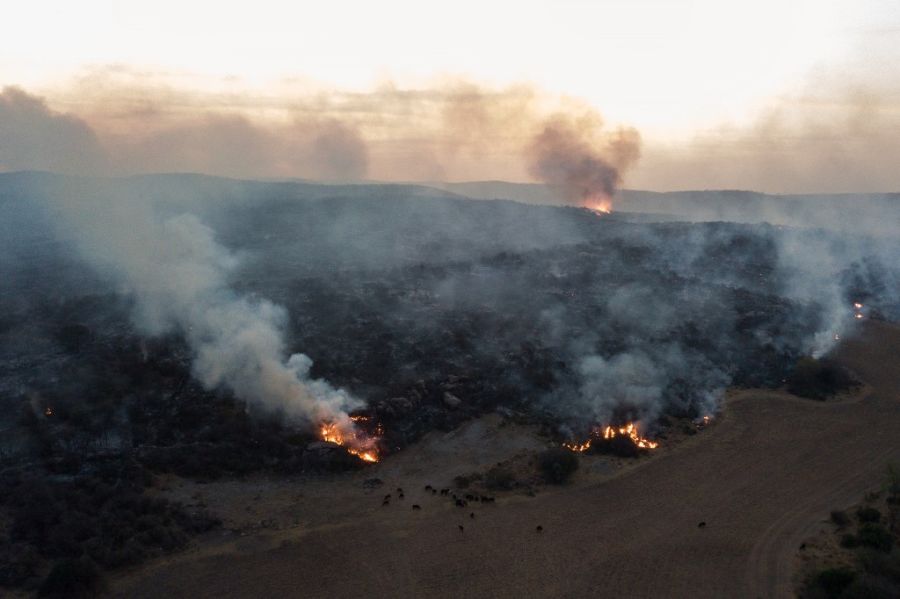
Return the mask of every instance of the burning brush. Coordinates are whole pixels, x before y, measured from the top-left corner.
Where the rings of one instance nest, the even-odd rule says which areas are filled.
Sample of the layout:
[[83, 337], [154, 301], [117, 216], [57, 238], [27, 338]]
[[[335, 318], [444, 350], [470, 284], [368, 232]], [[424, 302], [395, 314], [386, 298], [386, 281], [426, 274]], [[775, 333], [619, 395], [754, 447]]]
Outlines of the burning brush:
[[604, 453], [614, 453], [620, 455], [636, 455], [639, 450], [649, 450], [658, 448], [659, 443], [643, 437], [639, 434], [637, 425], [633, 422], [629, 422], [624, 425], [616, 427], [609, 425], [593, 428], [588, 439], [582, 443], [562, 443], [564, 447], [574, 452], [583, 453], [591, 450]]
[[590, 199], [585, 201], [584, 208], [598, 214], [610, 214], [612, 211], [612, 202], [606, 198], [602, 198], [600, 199]]
[[374, 435], [370, 435], [358, 428], [358, 423], [364, 423], [369, 421], [369, 416], [351, 416], [345, 423], [331, 422], [323, 422], [319, 428], [319, 436], [321, 440], [341, 446], [350, 454], [366, 462], [374, 463], [380, 461], [380, 454], [377, 446], [383, 431], [380, 423], [375, 428]]

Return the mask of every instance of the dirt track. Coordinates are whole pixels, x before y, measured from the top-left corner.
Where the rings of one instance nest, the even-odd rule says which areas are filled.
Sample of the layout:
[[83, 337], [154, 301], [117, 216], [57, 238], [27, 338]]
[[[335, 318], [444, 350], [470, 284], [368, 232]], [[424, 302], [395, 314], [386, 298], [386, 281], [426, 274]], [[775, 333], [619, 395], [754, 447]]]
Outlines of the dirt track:
[[[531, 498], [515, 497], [475, 509], [477, 518], [421, 492], [421, 483], [438, 472], [440, 460], [486, 461], [489, 456], [404, 452], [365, 476], [379, 476], [391, 483], [402, 480], [407, 488], [406, 504], [379, 507], [380, 492], [363, 496], [357, 479], [303, 489], [307, 509], [300, 527], [235, 543], [222, 543], [151, 565], [114, 581], [113, 590], [124, 597], [238, 596], [419, 597], [627, 596], [642, 597], [790, 597], [792, 569], [799, 543], [834, 509], [851, 505], [880, 483], [887, 462], [900, 460], [900, 327], [867, 322], [864, 335], [844, 343], [837, 355], [870, 385], [871, 393], [854, 401], [819, 403], [774, 393], [743, 392], [730, 400], [725, 415], [715, 426], [678, 447], [601, 482], [586, 482]], [[409, 510], [410, 503], [421, 503], [422, 511]]]

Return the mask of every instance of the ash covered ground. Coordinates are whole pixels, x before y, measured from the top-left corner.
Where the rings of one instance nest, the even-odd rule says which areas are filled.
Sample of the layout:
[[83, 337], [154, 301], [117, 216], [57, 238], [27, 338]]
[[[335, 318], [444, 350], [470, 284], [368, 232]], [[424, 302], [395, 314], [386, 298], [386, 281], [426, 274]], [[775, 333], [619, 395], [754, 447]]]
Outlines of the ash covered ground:
[[[92, 564], [114, 569], [183, 546], [189, 536], [215, 526], [215, 516], [147, 495], [154, 476], [166, 473], [205, 479], [261, 472], [312, 473], [363, 467], [359, 460], [336, 448], [323, 447], [316, 435], [315, 406], [293, 413], [291, 404], [260, 400], [259, 362], [231, 357], [232, 372], [212, 373], [203, 364], [208, 351], [223, 352], [236, 337], [218, 338], [207, 316], [223, 306], [247, 308], [279, 335], [273, 346], [284, 355], [307, 355], [302, 384], [358, 414], [383, 430], [379, 448], [386, 454], [399, 451], [432, 429], [450, 430], [470, 418], [492, 411], [539, 425], [552, 441], [582, 436], [597, 424], [637, 420], [651, 436], [663, 416], [695, 418], [715, 412], [717, 399], [727, 386], [778, 387], [804, 356], [820, 357], [860, 317], [896, 320], [900, 314], [896, 240], [825, 223], [810, 228], [762, 223], [690, 222], [626, 213], [603, 215], [577, 208], [476, 200], [422, 186], [242, 182], [177, 174], [100, 181], [21, 172], [0, 176], [2, 251], [0, 302], [0, 501], [7, 526], [0, 551], [0, 586], [36, 588], [54, 560], [90, 558]], [[209, 244], [189, 249], [197, 271], [166, 270], [144, 278], [159, 257], [135, 215], [146, 211], [158, 220], [210, 234]], [[191, 317], [160, 317], [173, 307], [163, 289], [208, 276], [207, 269], [223, 275], [208, 306], [206, 291], [190, 298]], [[124, 245], [96, 243], [110, 236], [125, 239]]]

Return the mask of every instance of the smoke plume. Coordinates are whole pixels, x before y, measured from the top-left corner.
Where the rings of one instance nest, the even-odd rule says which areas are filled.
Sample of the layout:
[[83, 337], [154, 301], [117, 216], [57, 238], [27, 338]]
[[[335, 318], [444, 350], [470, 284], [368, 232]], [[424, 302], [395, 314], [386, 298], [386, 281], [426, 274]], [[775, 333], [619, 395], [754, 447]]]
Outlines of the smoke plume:
[[5, 87], [0, 95], [0, 171], [27, 170], [49, 170], [66, 173], [90, 174], [100, 172], [106, 165], [104, 153], [95, 133], [83, 120], [77, 117], [52, 111], [43, 100], [14, 87]]
[[640, 153], [640, 136], [634, 129], [621, 129], [605, 139], [601, 139], [602, 123], [597, 116], [589, 115], [577, 119], [564, 115], [556, 115], [548, 120], [526, 150], [529, 162], [529, 172], [536, 178], [548, 184], [562, 195], [567, 203], [586, 204], [602, 203], [608, 208], [622, 179], [622, 172], [637, 160]]
[[331, 422], [348, 432], [353, 426], [346, 412], [363, 404], [359, 400], [321, 380], [309, 378], [312, 360], [304, 354], [293, 354], [286, 358], [285, 329], [288, 319], [286, 310], [264, 299], [238, 295], [229, 286], [228, 277], [241, 260], [215, 241], [213, 231], [191, 213], [167, 217], [156, 214], [150, 203], [120, 196], [109, 202], [94, 198], [69, 199], [61, 208], [65, 217], [60, 223], [92, 264], [103, 272], [111, 272], [115, 280], [128, 291], [134, 302], [134, 321], [140, 332], [152, 336], [176, 333], [184, 337], [193, 353], [192, 374], [207, 389], [226, 388], [250, 404], [281, 415], [298, 425]]

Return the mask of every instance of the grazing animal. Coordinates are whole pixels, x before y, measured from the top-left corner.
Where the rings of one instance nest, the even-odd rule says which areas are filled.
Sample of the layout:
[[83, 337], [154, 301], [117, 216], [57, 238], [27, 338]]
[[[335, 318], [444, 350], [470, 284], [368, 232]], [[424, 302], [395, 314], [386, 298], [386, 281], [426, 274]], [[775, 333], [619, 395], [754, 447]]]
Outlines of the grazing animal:
[[412, 507], [413, 510], [421, 510], [421, 506], [417, 504], [413, 504]]
[[403, 489], [399, 487], [396, 489], [397, 493], [401, 494], [403, 493]]
[[398, 497], [400, 500], [404, 499], [404, 494], [401, 492]]
[[704, 521], [702, 521], [698, 524], [698, 528], [702, 528], [706, 527], [706, 522]]
[[426, 491], [430, 491], [432, 490], [432, 486], [429, 484], [430, 485], [425, 485], [425, 487], [424, 487]]
[[467, 501], [471, 501], [475, 498], [470, 494], [466, 494], [465, 497], [465, 498]]
[[467, 504], [467, 502], [461, 499], [456, 499], [455, 504], [458, 507], [465, 507]]
[[440, 489], [440, 494], [443, 496], [447, 496], [449, 493], [449, 489], [444, 488], [446, 489]]
[[390, 505], [390, 501], [388, 499], [384, 499], [386, 500], [383, 500], [382, 506], [386, 506]]
[[475, 513], [474, 512], [470, 513], [470, 519], [475, 519]]
[[458, 525], [458, 528], [461, 533], [465, 530], [464, 529], [463, 525], [459, 524], [461, 525]]
[[437, 495], [437, 489], [433, 489], [431, 490], [432, 494], [433, 495]]
[[539, 524], [536, 528], [536, 532], [540, 533], [541, 532], [543, 531], [543, 527], [540, 525]]
[[384, 500], [386, 501], [391, 499], [391, 494], [388, 494], [384, 496]]

